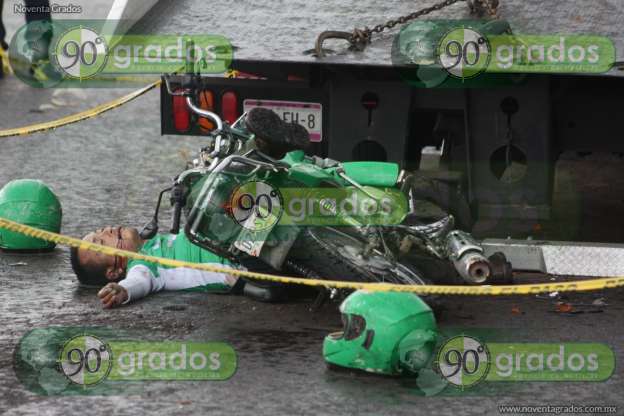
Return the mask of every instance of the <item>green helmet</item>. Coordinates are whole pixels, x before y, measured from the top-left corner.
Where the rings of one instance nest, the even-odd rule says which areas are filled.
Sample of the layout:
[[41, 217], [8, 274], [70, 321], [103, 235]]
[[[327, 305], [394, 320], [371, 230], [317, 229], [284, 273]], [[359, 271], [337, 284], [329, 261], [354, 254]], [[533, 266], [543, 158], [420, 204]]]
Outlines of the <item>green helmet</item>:
[[[0, 191], [0, 217], [19, 223], [49, 231], [58, 233], [61, 227], [62, 211], [59, 200], [49, 187], [39, 180], [22, 179], [9, 182]], [[7, 250], [32, 251], [52, 250], [56, 244], [0, 228], [0, 249]]]
[[370, 372], [393, 375], [405, 373], [415, 373], [427, 365], [433, 353], [437, 334], [437, 328], [433, 313], [429, 306], [415, 294], [400, 292], [370, 292], [358, 290], [345, 299], [340, 308], [344, 327], [342, 332], [329, 334], [325, 339], [323, 347], [323, 356], [328, 363], [339, 366], [358, 369]]

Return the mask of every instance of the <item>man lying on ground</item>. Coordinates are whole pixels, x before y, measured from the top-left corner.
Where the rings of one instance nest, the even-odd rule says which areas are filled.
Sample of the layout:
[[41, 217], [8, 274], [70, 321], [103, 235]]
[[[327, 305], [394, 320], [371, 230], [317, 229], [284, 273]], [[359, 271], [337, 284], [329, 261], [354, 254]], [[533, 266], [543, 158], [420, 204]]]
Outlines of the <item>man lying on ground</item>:
[[[216, 293], [240, 293], [244, 284], [243, 280], [231, 275], [187, 268], [173, 268], [138, 260], [130, 260], [117, 256], [111, 256], [87, 250], [72, 248], [70, 257], [72, 267], [80, 282], [89, 285], [105, 286], [99, 291], [98, 296], [105, 308], [110, 308], [143, 298], [149, 294], [164, 290], [192, 290]], [[147, 255], [196, 263], [213, 264], [220, 267], [232, 267], [228, 261], [207, 250], [201, 248], [191, 243], [182, 232], [177, 235], [158, 235], [149, 240], [142, 240], [136, 229], [127, 227], [106, 227], [86, 235], [82, 240]]]

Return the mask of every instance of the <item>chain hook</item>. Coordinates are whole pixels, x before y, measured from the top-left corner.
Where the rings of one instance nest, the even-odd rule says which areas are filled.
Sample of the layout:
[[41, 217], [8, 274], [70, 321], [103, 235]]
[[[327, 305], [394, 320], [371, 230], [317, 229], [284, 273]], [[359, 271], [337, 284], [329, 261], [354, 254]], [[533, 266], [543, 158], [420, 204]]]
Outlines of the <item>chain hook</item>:
[[361, 29], [355, 28], [352, 33], [350, 42], [352, 48], [358, 51], [363, 51], [366, 47], [371, 41], [371, 35], [372, 31], [366, 26], [365, 29]]
[[348, 41], [352, 50], [363, 51], [370, 42], [371, 36], [371, 30], [367, 27], [363, 29], [354, 28], [353, 32], [337, 31], [324, 31], [318, 36], [315, 47], [315, 53], [318, 58], [324, 57], [325, 53], [322, 46], [326, 39], [342, 39]]
[[487, 13], [491, 18], [497, 19], [498, 17], [499, 0], [475, 0], [469, 4], [472, 13], [482, 17]]
[[322, 58], [326, 55], [323, 49], [323, 43], [328, 39], [341, 39], [346, 40], [350, 43], [352, 43], [352, 33], [347, 32], [343, 31], [336, 31], [328, 30], [320, 33], [316, 41], [315, 48], [315, 53], [317, 58]]

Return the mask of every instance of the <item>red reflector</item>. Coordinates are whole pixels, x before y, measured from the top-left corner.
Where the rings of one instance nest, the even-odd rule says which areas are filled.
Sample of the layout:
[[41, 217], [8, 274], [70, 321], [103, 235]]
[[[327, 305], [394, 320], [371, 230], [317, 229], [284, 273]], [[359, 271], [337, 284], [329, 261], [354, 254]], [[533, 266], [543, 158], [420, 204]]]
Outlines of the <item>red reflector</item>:
[[361, 103], [366, 110], [371, 111], [377, 108], [379, 104], [379, 97], [374, 93], [370, 92], [366, 92], [362, 97], [361, 99]]
[[[199, 104], [200, 108], [210, 111], [214, 111], [214, 95], [212, 91], [208, 90], [200, 91], [199, 98]], [[215, 126], [213, 122], [203, 117], [199, 117], [199, 124], [201, 131], [206, 133], [210, 131], [214, 130]]]
[[291, 75], [293, 74], [287, 76], [287, 78], [288, 81], [305, 81], [305, 78], [302, 77], [297, 75]]
[[230, 91], [231, 92], [225, 92], [222, 96], [222, 115], [223, 119], [232, 124], [237, 120], [239, 116], [238, 109], [238, 98], [235, 93]]
[[186, 97], [182, 96], [172, 96], [172, 106], [174, 126], [178, 132], [185, 132], [189, 130], [190, 126], [190, 111], [188, 108], [186, 101]]

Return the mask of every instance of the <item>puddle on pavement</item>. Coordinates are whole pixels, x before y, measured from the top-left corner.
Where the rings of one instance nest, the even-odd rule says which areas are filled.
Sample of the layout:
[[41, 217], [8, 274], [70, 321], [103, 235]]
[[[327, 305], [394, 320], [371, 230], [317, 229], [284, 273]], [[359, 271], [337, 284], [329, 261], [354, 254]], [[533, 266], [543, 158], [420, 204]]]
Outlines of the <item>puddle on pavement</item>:
[[229, 337], [237, 352], [261, 352], [266, 353], [291, 351], [296, 352], [315, 350], [319, 349], [326, 334], [325, 330], [315, 329], [316, 330], [296, 331], [268, 330], [250, 330], [230, 332]]

